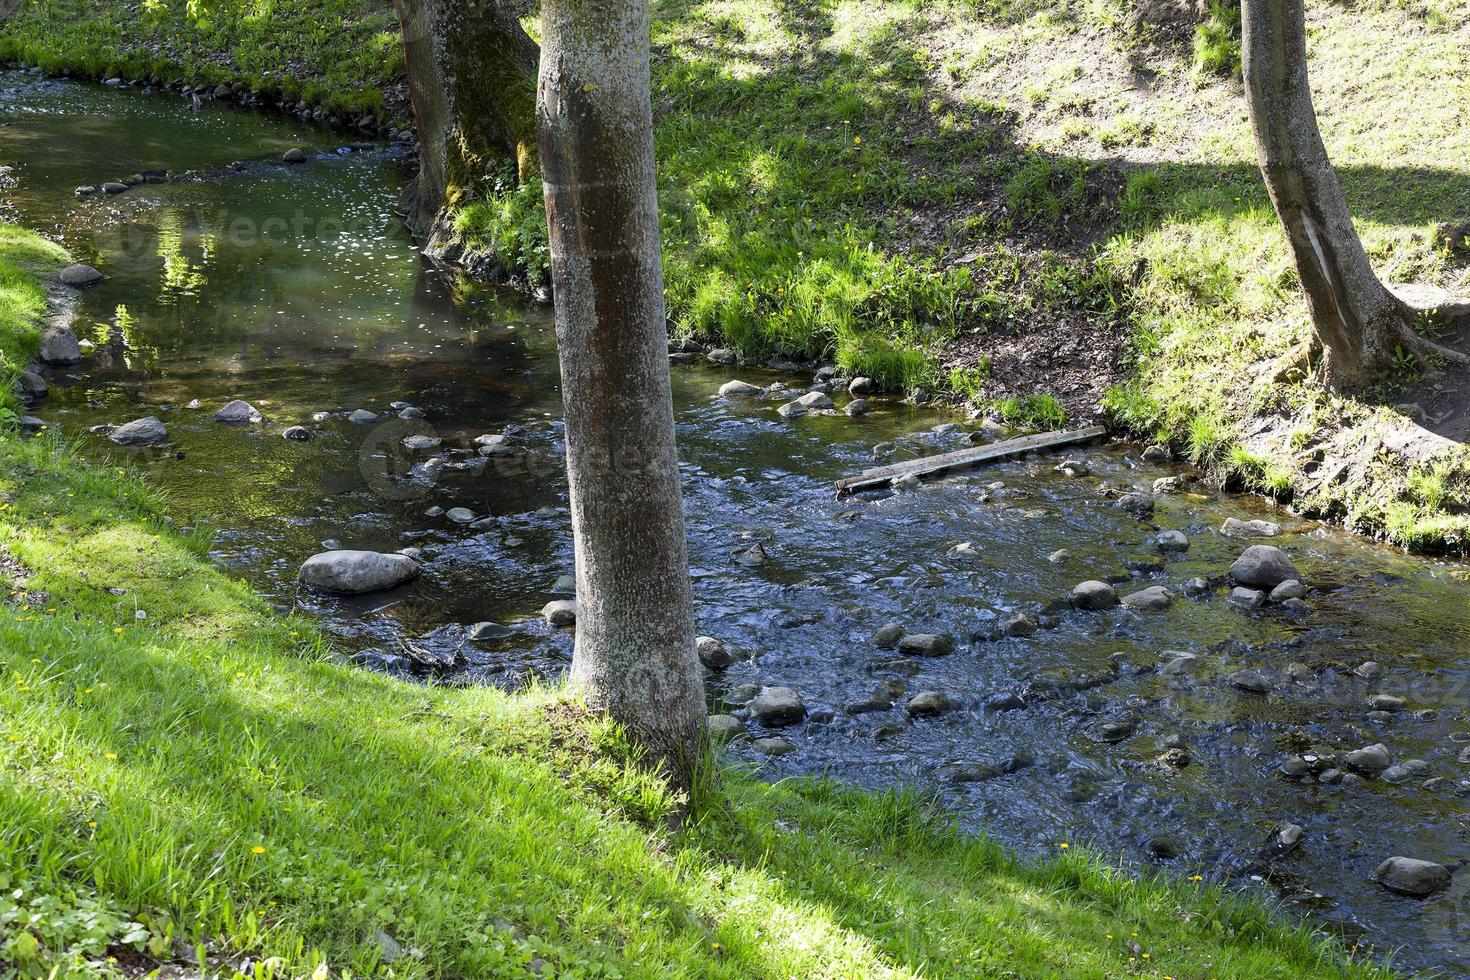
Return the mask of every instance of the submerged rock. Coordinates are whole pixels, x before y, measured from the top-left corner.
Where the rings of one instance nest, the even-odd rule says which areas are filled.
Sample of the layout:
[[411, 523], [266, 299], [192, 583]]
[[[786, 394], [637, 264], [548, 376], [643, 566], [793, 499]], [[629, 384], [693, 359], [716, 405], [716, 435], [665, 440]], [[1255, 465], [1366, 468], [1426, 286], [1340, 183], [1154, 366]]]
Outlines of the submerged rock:
[[1267, 693], [1272, 689], [1272, 684], [1269, 678], [1259, 671], [1246, 669], [1233, 672], [1227, 677], [1227, 681], [1235, 688], [1248, 692], [1262, 694]]
[[779, 737], [764, 737], [755, 739], [751, 744], [754, 749], [761, 754], [773, 757], [778, 757], [788, 755], [798, 751], [796, 744], [785, 738]]
[[923, 633], [905, 635], [898, 640], [897, 646], [900, 652], [913, 656], [935, 657], [945, 655], [951, 652], [954, 646], [953, 638], [946, 634], [934, 634]]
[[957, 710], [962, 707], [961, 702], [944, 692], [932, 690], [927, 690], [919, 693], [909, 700], [906, 707], [908, 714], [912, 717], [928, 717], [941, 715]]
[[1391, 891], [1414, 897], [1427, 897], [1449, 886], [1452, 878], [1447, 867], [1434, 862], [1399, 856], [1387, 858], [1375, 871], [1374, 879]]
[[312, 555], [300, 568], [299, 579], [304, 584], [346, 594], [357, 594], [391, 589], [406, 582], [419, 575], [419, 567], [416, 561], [405, 555], [356, 550], [334, 550]]
[[879, 628], [871, 637], [872, 644], [879, 649], [893, 649], [904, 635], [903, 627], [899, 624], [890, 622]]
[[1154, 539], [1155, 547], [1162, 552], [1171, 553], [1182, 553], [1188, 551], [1190, 544], [1188, 537], [1179, 530], [1162, 530]]
[[63, 284], [74, 287], [82, 287], [89, 286], [101, 281], [103, 277], [99, 271], [90, 265], [78, 263], [64, 267], [58, 274], [58, 278]]
[[280, 158], [283, 163], [292, 164], [299, 164], [307, 161], [307, 155], [304, 150], [298, 147], [294, 147], [284, 152]]
[[749, 567], [757, 567], [765, 564], [768, 559], [763, 545], [758, 542], [750, 548], [736, 555], [734, 560], [739, 564]]
[[1166, 609], [1172, 604], [1173, 598], [1167, 589], [1161, 586], [1153, 586], [1125, 596], [1122, 600], [1123, 605], [1131, 609], [1139, 611], [1158, 611]]
[[110, 440], [120, 445], [151, 445], [160, 443], [168, 439], [165, 424], [155, 417], [150, 416], [129, 422], [114, 429], [109, 435]]

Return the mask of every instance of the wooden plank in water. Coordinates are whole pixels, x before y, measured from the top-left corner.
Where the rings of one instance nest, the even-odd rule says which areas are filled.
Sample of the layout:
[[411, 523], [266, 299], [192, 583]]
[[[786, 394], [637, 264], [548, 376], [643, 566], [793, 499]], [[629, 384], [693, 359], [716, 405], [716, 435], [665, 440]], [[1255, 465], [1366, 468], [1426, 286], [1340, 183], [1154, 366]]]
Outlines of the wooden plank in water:
[[895, 479], [911, 474], [922, 477], [968, 468], [1038, 450], [1067, 446], [1091, 441], [1105, 435], [1106, 429], [1098, 425], [1081, 429], [1042, 433], [865, 470], [860, 475], [836, 481], [837, 495], [886, 485]]

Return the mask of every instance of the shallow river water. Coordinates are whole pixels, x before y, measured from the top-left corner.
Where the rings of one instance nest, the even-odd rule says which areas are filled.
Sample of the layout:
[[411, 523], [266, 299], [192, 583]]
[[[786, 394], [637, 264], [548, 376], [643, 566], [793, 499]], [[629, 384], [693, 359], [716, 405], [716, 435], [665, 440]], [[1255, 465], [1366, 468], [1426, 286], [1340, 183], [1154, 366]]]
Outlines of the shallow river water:
[[[896, 442], [895, 459], [963, 445], [967, 429], [934, 431], [954, 419], [880, 399], [870, 417], [779, 418], [775, 401], [728, 402], [715, 395], [723, 381], [810, 383], [810, 378], [700, 365], [673, 369], [699, 631], [721, 639], [740, 661], [710, 680], [712, 708], [728, 708], [739, 685], [791, 686], [805, 698], [809, 720], [780, 731], [797, 749], [779, 758], [758, 757], [743, 739], [729, 750], [775, 776], [818, 773], [874, 788], [906, 783], [933, 791], [965, 823], [1031, 854], [1085, 841], [1129, 863], [1261, 889], [1294, 911], [1412, 966], [1470, 977], [1470, 869], [1427, 902], [1394, 895], [1369, 880], [1378, 863], [1392, 854], [1435, 860], [1458, 870], [1470, 855], [1470, 643], [1467, 567], [1401, 555], [1242, 498], [1202, 492], [1162, 495], [1148, 521], [1117, 510], [1105, 488], [1142, 489], [1183, 469], [1140, 464], [1132, 447], [1088, 448], [1091, 477], [1067, 479], [1047, 456], [1006, 463], [901, 493], [835, 500], [831, 481], [873, 465], [875, 445]], [[97, 345], [78, 368], [50, 372], [54, 391], [35, 413], [168, 490], [177, 515], [216, 528], [216, 559], [277, 603], [314, 610], [345, 654], [370, 667], [461, 683], [512, 683], [563, 668], [572, 639], [537, 616], [572, 565], [559, 427], [560, 392], [548, 312], [487, 289], [455, 285], [424, 265], [392, 212], [407, 166], [398, 151], [274, 117], [0, 71], [0, 165], [13, 167], [2, 215], [55, 235], [108, 277], [85, 294], [78, 330]], [[1230, 606], [1220, 579], [1245, 544], [1217, 532], [1226, 517], [1275, 519], [1309, 589], [1306, 614]], [[424, 576], [397, 592], [348, 601], [297, 592], [296, 568], [327, 540], [349, 548], [424, 549]], [[1380, 743], [1429, 767], [1405, 783], [1286, 777], [1280, 769], [1294, 759]], [[1110, 576], [1122, 592], [1165, 583], [1180, 598], [1165, 612], [1080, 613], [1053, 605], [1080, 580]], [[907, 659], [869, 638], [886, 622], [959, 638], [949, 656]], [[161, 449], [125, 451], [87, 429], [152, 414], [167, 423], [171, 441]], [[114, 197], [74, 197], [73, 188], [152, 169], [174, 175]], [[948, 693], [963, 707], [937, 718], [908, 719], [907, 697], [926, 689]], [[266, 423], [237, 429], [211, 422], [214, 409], [238, 396], [263, 411]], [[1048, 616], [1033, 637], [984, 639], [1015, 611]], [[1192, 547], [1167, 561], [1150, 544], [1159, 527], [1185, 531]], [[1301, 846], [1282, 856], [1265, 846], [1282, 820], [1304, 828]], [[1268, 693], [1242, 692], [1224, 678], [1242, 667], [1268, 674]], [[1366, 699], [1384, 691], [1405, 697], [1408, 710], [1370, 717]], [[478, 456], [473, 438], [508, 431], [506, 455]], [[1168, 650], [1197, 655], [1195, 671], [1163, 675]], [[846, 709], [886, 687], [894, 707], [854, 714]], [[289, 146], [307, 147], [312, 161], [293, 168], [274, 162]], [[1184, 598], [1182, 584], [1198, 575], [1218, 583], [1206, 596]], [[417, 433], [442, 439], [438, 450], [414, 453], [401, 440]], [[757, 540], [769, 556], [758, 568], [733, 561]], [[462, 526], [430, 509], [468, 507], [478, 523]], [[398, 420], [392, 402], [421, 407], [423, 420]], [[467, 628], [488, 620], [505, 628], [473, 641]], [[1352, 673], [1367, 660], [1385, 669], [1372, 683]], [[279, 433], [299, 423], [316, 437], [293, 443]], [[1189, 755], [1183, 768], [1160, 760], [1172, 745]], [[347, 420], [356, 408], [383, 416], [371, 425]]]

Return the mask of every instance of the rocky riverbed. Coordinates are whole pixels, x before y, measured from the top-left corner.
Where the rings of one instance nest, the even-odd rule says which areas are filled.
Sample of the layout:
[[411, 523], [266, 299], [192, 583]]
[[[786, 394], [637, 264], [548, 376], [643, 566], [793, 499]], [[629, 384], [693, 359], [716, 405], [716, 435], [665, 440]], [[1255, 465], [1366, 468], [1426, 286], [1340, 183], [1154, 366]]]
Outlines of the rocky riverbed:
[[[1466, 566], [1404, 557], [1247, 499], [1218, 495], [1160, 448], [1094, 445], [838, 500], [832, 482], [871, 466], [1007, 437], [993, 421], [952, 417], [886, 399], [856, 379], [738, 364], [730, 354], [680, 347], [671, 351], [702, 659], [708, 668], [713, 730], [770, 775], [821, 774], [872, 787], [912, 783], [932, 792], [962, 820], [1029, 852], [1090, 843], [1128, 863], [1268, 890], [1295, 912], [1399, 955], [1399, 962], [1470, 976], [1465, 908], [1470, 766], [1470, 591]], [[402, 171], [391, 150], [338, 147], [327, 130], [133, 93], [0, 75], [0, 108], [17, 153], [13, 206], [26, 223], [57, 232], [103, 279], [85, 285], [77, 318], [78, 363], [40, 366], [32, 412], [52, 428], [87, 440], [86, 455], [138, 470], [167, 490], [181, 519], [215, 527], [215, 556], [277, 603], [317, 612], [344, 655], [365, 666], [437, 682], [511, 684], [560, 672], [569, 660], [576, 609], [553, 343], [544, 311], [490, 291], [448, 283], [421, 262], [391, 213]], [[110, 174], [160, 171], [212, 176], [130, 185], [126, 193], [75, 196], [75, 189]], [[292, 147], [308, 148], [305, 163], [281, 162]]]

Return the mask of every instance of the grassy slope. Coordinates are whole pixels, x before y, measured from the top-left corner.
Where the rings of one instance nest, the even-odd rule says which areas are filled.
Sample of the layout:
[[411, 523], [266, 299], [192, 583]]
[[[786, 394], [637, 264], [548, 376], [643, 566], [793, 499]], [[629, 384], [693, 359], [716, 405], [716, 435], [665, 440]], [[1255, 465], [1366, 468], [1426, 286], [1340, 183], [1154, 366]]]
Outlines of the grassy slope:
[[26, 367], [36, 352], [41, 337], [36, 323], [47, 307], [47, 291], [39, 277], [58, 269], [67, 257], [63, 249], [30, 231], [0, 222], [0, 420], [10, 413], [10, 419], [20, 409], [20, 402], [15, 391], [16, 376]]
[[[276, 616], [244, 587], [206, 564], [207, 538], [175, 532], [147, 487], [47, 436], [25, 441], [0, 433], [0, 550], [12, 597], [0, 610], [0, 967], [28, 976], [140, 975], [161, 960], [199, 962], [228, 975], [247, 958], [262, 964], [255, 976], [506, 976], [539, 958], [559, 976], [703, 977], [1060, 976], [1372, 976], [1371, 968], [1345, 966], [1318, 939], [1275, 923], [1264, 911], [1199, 884], [1134, 881], [1053, 840], [1056, 858], [1020, 864], [989, 843], [957, 834], [912, 796], [851, 793], [823, 783], [762, 784], [736, 771], [700, 798], [699, 817], [679, 833], [665, 829], [670, 795], [634, 764], [616, 730], [583, 717], [563, 691], [422, 688], [336, 664], [310, 623]], [[18, 236], [0, 227], [0, 346], [15, 354], [34, 342], [25, 307], [8, 298], [34, 288], [10, 270]]]
[[200, 19], [189, 16], [190, 0], [138, 4], [73, 0], [23, 0], [16, 15], [0, 30], [0, 60], [18, 60], [54, 71], [65, 70], [96, 78], [123, 77], [216, 84], [243, 81], [252, 89], [350, 114], [384, 113], [384, 90], [399, 83], [402, 72], [402, 49], [390, 4], [348, 0], [224, 0], [197, 5], [214, 12]]

